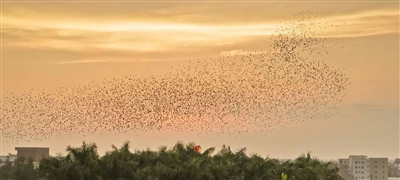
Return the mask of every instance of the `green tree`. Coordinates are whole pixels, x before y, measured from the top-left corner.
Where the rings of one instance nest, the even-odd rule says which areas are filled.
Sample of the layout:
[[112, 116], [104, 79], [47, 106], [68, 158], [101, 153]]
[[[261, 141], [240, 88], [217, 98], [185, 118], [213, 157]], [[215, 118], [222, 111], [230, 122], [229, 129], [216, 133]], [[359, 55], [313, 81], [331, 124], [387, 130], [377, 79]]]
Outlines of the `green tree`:
[[34, 180], [38, 179], [37, 171], [35, 170], [33, 162], [34, 161], [31, 157], [27, 159], [26, 158], [22, 156], [23, 157], [18, 157], [14, 162], [15, 169], [14, 178], [17, 180]]
[[15, 169], [12, 165], [12, 162], [8, 160], [7, 160], [3, 166], [1, 167], [0, 168], [0, 179], [4, 180], [15, 179]]
[[123, 179], [131, 179], [135, 178], [135, 173], [139, 164], [138, 162], [134, 161], [134, 154], [131, 153], [129, 149], [129, 142], [125, 142], [122, 147], [118, 149], [116, 146], [112, 145], [113, 150], [108, 152], [102, 157], [100, 162], [101, 168], [103, 172], [102, 176], [106, 179], [114, 180]]
[[93, 143], [89, 143], [83, 142], [82, 147], [74, 148], [70, 146], [67, 146], [66, 150], [69, 154], [65, 157], [67, 162], [66, 173], [69, 177], [68, 179], [72, 178], [82, 180], [95, 180], [101, 178], [100, 174], [99, 157], [97, 150], [97, 145]]
[[61, 155], [61, 154], [56, 155], [58, 156], [53, 157], [45, 158], [40, 161], [39, 170], [39, 177], [50, 180], [66, 180], [75, 178], [76, 176], [68, 174], [67, 169], [68, 171], [70, 166], [69, 163], [70, 163], [66, 158], [66, 157]]
[[[209, 148], [202, 152], [198, 153], [193, 148], [197, 145], [193, 142], [186, 144], [182, 142], [178, 142], [170, 148], [163, 146], [159, 147], [157, 151], [148, 150], [136, 150], [131, 153], [129, 142], [125, 142], [119, 149], [112, 144], [112, 150], [107, 152], [104, 156], [100, 157], [97, 153], [97, 147], [94, 143], [88, 144], [84, 142], [81, 147], [75, 148], [68, 146], [66, 156], [51, 157], [43, 159], [40, 163], [39, 174], [43, 179], [52, 180], [84, 180], [89, 179], [126, 180], [130, 179], [135, 180], [166, 180], [179, 179], [184, 180], [188, 179], [193, 180], [244, 180], [248, 179], [257, 180], [295, 180], [299, 179], [316, 180], [341, 180], [338, 174], [338, 168], [332, 168], [330, 162], [326, 163], [312, 157], [310, 153], [304, 154], [292, 161], [290, 160], [283, 162], [268, 157], [264, 158], [256, 154], [246, 155], [246, 147], [233, 152], [229, 146], [223, 145], [221, 150], [214, 155], [215, 148]], [[24, 177], [22, 173], [2, 173], [2, 177], [13, 179], [17, 175]], [[13, 170], [12, 166], [1, 167], [9, 172]], [[10, 174], [15, 174], [11, 178]]]

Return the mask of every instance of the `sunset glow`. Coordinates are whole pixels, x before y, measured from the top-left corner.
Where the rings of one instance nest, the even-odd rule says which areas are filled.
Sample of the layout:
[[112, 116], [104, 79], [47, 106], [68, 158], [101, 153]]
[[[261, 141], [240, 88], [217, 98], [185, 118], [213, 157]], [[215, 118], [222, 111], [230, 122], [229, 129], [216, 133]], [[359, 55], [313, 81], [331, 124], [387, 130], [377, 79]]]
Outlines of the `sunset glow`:
[[[83, 138], [88, 141], [99, 141], [100, 152], [108, 151], [110, 142], [117, 144], [128, 139], [135, 143], [135, 148], [153, 148], [157, 145], [174, 143], [177, 139], [185, 141], [196, 141], [206, 147], [227, 142], [236, 148], [245, 146], [254, 151], [277, 157], [288, 158], [296, 157], [299, 153], [311, 150], [318, 156], [326, 159], [341, 157], [362, 152], [372, 156], [381, 156], [393, 158], [399, 156], [399, 70], [399, 2], [247, 2], [72, 2], [2, 2], [2, 95], [21, 94], [33, 89], [52, 93], [62, 87], [74, 88], [85, 85], [94, 80], [110, 80], [131, 75], [136, 77], [164, 76], [173, 70], [189, 66], [194, 62], [202, 62], [249, 54], [254, 57], [263, 55], [267, 58], [273, 53], [287, 47], [272, 49], [274, 35], [288, 35], [287, 31], [278, 31], [294, 20], [303, 12], [310, 12], [318, 18], [314, 21], [304, 21], [309, 25], [296, 30], [303, 32], [307, 29], [318, 33], [301, 35], [325, 41], [323, 48], [330, 49], [321, 56], [306, 56], [311, 60], [322, 61], [347, 75], [351, 82], [339, 107], [340, 113], [332, 117], [305, 121], [301, 124], [275, 129], [270, 135], [260, 137], [254, 133], [231, 139], [212, 135], [197, 136], [193, 134], [183, 135], [174, 131], [146, 132], [127, 132], [127, 134], [88, 134]], [[75, 135], [70, 136], [50, 137], [46, 140], [21, 143], [17, 146], [51, 146], [51, 155], [65, 150], [65, 144], [81, 144], [82, 137]], [[304, 87], [295, 83], [273, 89], [277, 92]], [[14, 145], [3, 144], [2, 154], [13, 152]], [[224, 77], [229, 80], [244, 78], [243, 74], [233, 74]], [[231, 91], [240, 90], [239, 85], [232, 86]], [[269, 88], [272, 82], [266, 81], [265, 86]], [[270, 71], [267, 67], [262, 67], [265, 73]]]

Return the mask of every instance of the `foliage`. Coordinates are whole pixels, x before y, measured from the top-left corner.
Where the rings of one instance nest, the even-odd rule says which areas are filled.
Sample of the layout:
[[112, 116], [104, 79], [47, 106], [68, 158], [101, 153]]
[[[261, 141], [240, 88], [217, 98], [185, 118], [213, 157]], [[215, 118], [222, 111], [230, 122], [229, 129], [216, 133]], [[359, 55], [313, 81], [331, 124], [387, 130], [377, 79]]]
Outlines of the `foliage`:
[[5, 165], [1, 167], [0, 168], [0, 179], [3, 180], [10, 180], [8, 179], [17, 180], [34, 180], [38, 179], [38, 175], [37, 170], [35, 170], [33, 162], [34, 161], [32, 158], [18, 157], [18, 158], [14, 160], [14, 164], [9, 161], [7, 161]]
[[119, 148], [112, 146], [112, 150], [107, 152], [104, 156], [100, 157], [97, 152], [97, 148], [96, 144], [83, 142], [82, 146], [76, 148], [68, 146], [66, 156], [59, 155], [43, 159], [40, 162], [39, 168], [34, 169], [32, 160], [27, 160], [23, 157], [15, 160], [14, 165], [8, 163], [0, 169], [1, 175], [1, 179], [32, 180], [40, 179], [51, 180], [145, 180], [170, 180], [174, 179], [183, 180], [243, 180], [247, 179], [256, 180], [296, 180], [300, 179], [315, 180], [340, 180], [337, 168], [330, 168], [330, 162], [326, 163], [319, 160], [313, 157], [309, 153], [302, 155], [296, 159], [282, 162], [276, 159], [264, 158], [256, 154], [246, 155], [246, 148], [240, 149], [234, 152], [227, 146], [223, 145], [221, 150], [213, 155], [215, 148], [209, 148], [200, 153], [195, 151], [196, 143], [191, 143], [185, 144], [181, 142], [176, 143], [173, 147], [169, 148], [165, 146], [160, 147], [157, 151], [146, 150], [130, 152], [130, 142], [126, 142]]

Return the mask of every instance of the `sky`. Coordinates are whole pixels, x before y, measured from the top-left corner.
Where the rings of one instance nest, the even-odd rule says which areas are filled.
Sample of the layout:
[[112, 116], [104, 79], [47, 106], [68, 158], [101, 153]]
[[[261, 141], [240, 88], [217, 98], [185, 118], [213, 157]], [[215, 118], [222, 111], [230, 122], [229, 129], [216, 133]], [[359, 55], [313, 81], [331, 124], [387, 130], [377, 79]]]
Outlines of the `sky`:
[[219, 137], [213, 134], [199, 136], [188, 134], [184, 135], [172, 132], [147, 132], [120, 134], [89, 134], [85, 136], [55, 137], [40, 141], [11, 144], [2, 143], [1, 154], [15, 153], [14, 146], [29, 146], [50, 147], [50, 154], [65, 153], [66, 145], [79, 146], [83, 140], [97, 143], [100, 154], [111, 149], [111, 144], [118, 146], [128, 139], [131, 143], [133, 149], [157, 148], [162, 145], [171, 146], [179, 140], [200, 144], [203, 148], [214, 147], [218, 149], [225, 143], [235, 149], [247, 147], [248, 152], [255, 152], [261, 155], [279, 158], [294, 158], [309, 151], [314, 155], [322, 159], [336, 159], [360, 154], [372, 157], [382, 157], [395, 158], [399, 156], [399, 2], [393, 1], [379, 2], [375, 1], [341, 2], [326, 1], [312, 2], [269, 1], [261, 2], [196, 2], [192, 1], [158, 2], [94, 2], [62, 1], [52, 2], [38, 1], [34, 2], [4, 1], [1, 4], [2, 15], [1, 88], [2, 93], [8, 92], [21, 93], [32, 88], [51, 90], [61, 87], [74, 87], [88, 83], [93, 77], [110, 79], [133, 74], [157, 73], [165, 71], [165, 67], [183, 64], [195, 59], [210, 59], [222, 52], [230, 52], [240, 49], [251, 51], [268, 49], [271, 43], [269, 39], [276, 29], [299, 12], [306, 11], [317, 13], [333, 26], [326, 27], [333, 32], [329, 38], [339, 41], [341, 45], [333, 48], [324, 60], [330, 65], [344, 70], [352, 83], [348, 88], [339, 114], [329, 118], [306, 121], [300, 124], [278, 129], [268, 136], [244, 135], [238, 138]]

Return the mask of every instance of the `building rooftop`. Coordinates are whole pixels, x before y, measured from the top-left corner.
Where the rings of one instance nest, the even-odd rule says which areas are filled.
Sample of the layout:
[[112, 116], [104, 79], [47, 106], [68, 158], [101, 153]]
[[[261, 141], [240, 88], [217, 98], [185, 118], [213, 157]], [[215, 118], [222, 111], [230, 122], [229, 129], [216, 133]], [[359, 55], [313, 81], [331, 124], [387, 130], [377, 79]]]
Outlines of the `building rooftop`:
[[367, 157], [369, 156], [363, 155], [349, 155], [349, 157]]
[[49, 147], [15, 147], [16, 151], [18, 149], [49, 149]]

